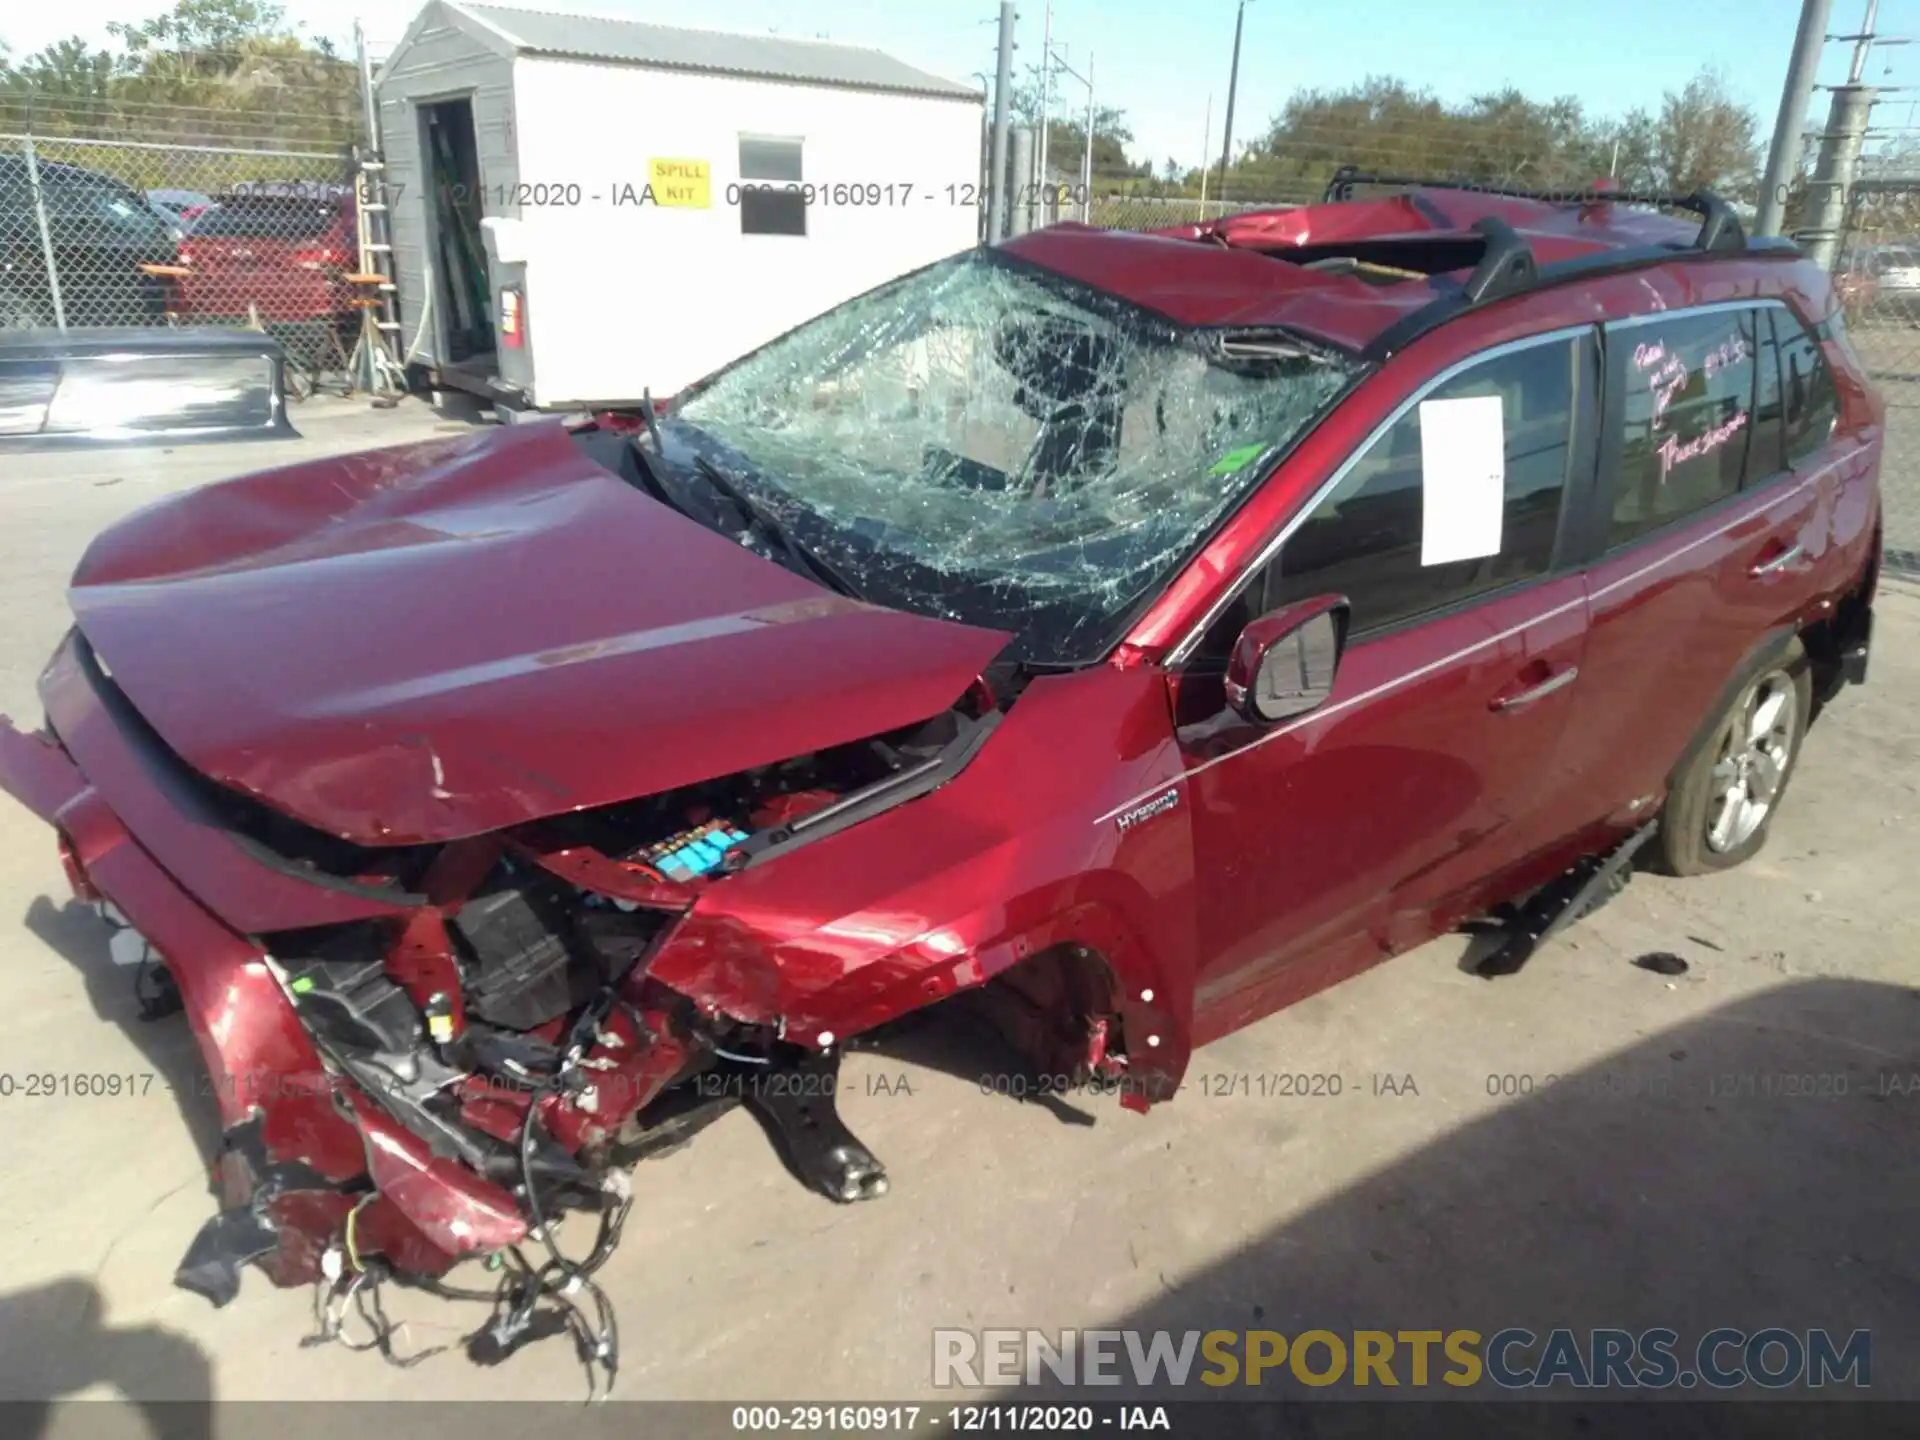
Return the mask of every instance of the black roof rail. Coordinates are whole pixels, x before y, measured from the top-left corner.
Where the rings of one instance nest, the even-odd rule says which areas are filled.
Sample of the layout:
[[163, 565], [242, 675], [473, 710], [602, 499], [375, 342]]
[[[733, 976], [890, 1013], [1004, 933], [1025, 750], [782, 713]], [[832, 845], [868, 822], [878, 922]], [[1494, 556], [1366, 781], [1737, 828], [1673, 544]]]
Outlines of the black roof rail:
[[1464, 293], [1468, 305], [1480, 304], [1530, 288], [1536, 281], [1539, 268], [1531, 248], [1505, 221], [1497, 217], [1485, 217], [1474, 222], [1471, 228], [1486, 237], [1486, 249], [1465, 284]]
[[1738, 216], [1724, 199], [1704, 188], [1687, 194], [1614, 190], [1543, 191], [1468, 180], [1369, 173], [1348, 164], [1337, 168], [1324, 193], [1323, 202], [1333, 203], [1352, 199], [1354, 187], [1362, 184], [1416, 188], [1448, 189], [1563, 204], [1591, 204], [1606, 203], [1658, 205], [1687, 210], [1702, 217], [1702, 225], [1691, 248], [1705, 253], [1726, 254], [1745, 252], [1748, 240]]

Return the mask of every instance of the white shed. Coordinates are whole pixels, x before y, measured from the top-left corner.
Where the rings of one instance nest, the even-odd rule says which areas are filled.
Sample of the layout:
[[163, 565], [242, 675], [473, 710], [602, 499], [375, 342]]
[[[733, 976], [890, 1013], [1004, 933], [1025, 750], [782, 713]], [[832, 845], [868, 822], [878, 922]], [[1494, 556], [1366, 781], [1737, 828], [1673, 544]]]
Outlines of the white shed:
[[614, 19], [430, 0], [382, 66], [376, 81], [403, 349], [442, 383], [545, 410], [666, 395], [814, 314], [892, 277], [977, 243], [980, 216], [982, 93], [862, 47], [820, 41], [696, 31]]

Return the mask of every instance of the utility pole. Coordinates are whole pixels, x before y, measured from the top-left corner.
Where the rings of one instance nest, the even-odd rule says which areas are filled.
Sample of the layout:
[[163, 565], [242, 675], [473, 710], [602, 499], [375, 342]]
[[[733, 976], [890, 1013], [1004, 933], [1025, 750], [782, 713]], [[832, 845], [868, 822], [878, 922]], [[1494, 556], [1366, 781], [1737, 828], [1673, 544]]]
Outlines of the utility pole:
[[1199, 205], [1200, 211], [1198, 218], [1204, 222], [1209, 172], [1211, 168], [1210, 152], [1211, 118], [1211, 95], [1209, 94], [1206, 106], [1206, 118], [1204, 123]]
[[1090, 222], [1091, 194], [1093, 171], [1094, 119], [1094, 58], [1091, 50], [1088, 55], [1086, 81], [1088, 91], [1086, 117], [1085, 150], [1081, 215], [1083, 223]]
[[1875, 37], [1874, 33], [1877, 17], [1878, 0], [1867, 0], [1864, 19], [1860, 33], [1857, 37], [1850, 66], [1849, 84], [1860, 84]]
[[1007, 152], [1016, 11], [1013, 0], [1002, 0], [999, 15], [998, 52], [990, 151], [991, 161], [987, 242], [994, 245], [1006, 237]]
[[1811, 99], [1815, 76], [1828, 29], [1831, 0], [1804, 0], [1758, 202], [1755, 229], [1756, 235], [1774, 235], [1780, 233], [1788, 188], [1799, 169], [1802, 147], [1802, 128]]
[[[1050, 126], [1051, 32], [1052, 0], [1046, 0], [1043, 28], [1043, 36], [1037, 145], [1038, 157], [1036, 182], [1043, 190], [1050, 185], [1048, 166], [1048, 134]], [[1044, 207], [1040, 217], [1042, 226], [1049, 223]]]
[[1222, 174], [1219, 196], [1224, 200], [1231, 154], [1232, 132], [1244, 15], [1247, 0], [1239, 0], [1236, 17], [1236, 22], [1223, 135]]
[[1863, 144], [1875, 92], [1874, 87], [1849, 84], [1833, 87], [1831, 108], [1809, 185], [1809, 216], [1795, 237], [1810, 258], [1823, 269], [1832, 269], [1846, 229], [1848, 200]]
[[1032, 176], [1034, 156], [1034, 135], [1030, 126], [1020, 125], [1011, 127], [1009, 140], [1010, 172], [1016, 186], [1014, 203], [1008, 206], [1009, 235], [1025, 234], [1033, 228], [1033, 211], [1035, 192]]
[[1825, 269], [1832, 269], [1849, 228], [1849, 204], [1876, 94], [1875, 88], [1860, 83], [1875, 39], [1878, 0], [1866, 0], [1864, 20], [1859, 34], [1833, 38], [1854, 40], [1847, 84], [1833, 87], [1831, 107], [1809, 187], [1809, 215], [1795, 237], [1814, 261]]
[[1082, 170], [1083, 194], [1081, 205], [1081, 217], [1083, 221], [1090, 217], [1090, 192], [1092, 173], [1092, 155], [1094, 102], [1091, 55], [1089, 59], [1087, 74], [1082, 75], [1068, 64], [1064, 58], [1049, 52], [1047, 58], [1050, 65], [1057, 65], [1061, 71], [1082, 83], [1087, 88], [1086, 121]]

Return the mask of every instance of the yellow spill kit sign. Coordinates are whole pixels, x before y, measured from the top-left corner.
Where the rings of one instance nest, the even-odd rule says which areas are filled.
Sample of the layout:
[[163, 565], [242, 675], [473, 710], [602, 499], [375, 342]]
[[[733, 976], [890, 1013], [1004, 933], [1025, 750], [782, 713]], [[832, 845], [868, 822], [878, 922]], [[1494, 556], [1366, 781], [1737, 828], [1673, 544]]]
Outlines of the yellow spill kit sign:
[[650, 160], [649, 183], [657, 204], [667, 207], [690, 208], [710, 208], [710, 164], [704, 160], [670, 159], [655, 158]]

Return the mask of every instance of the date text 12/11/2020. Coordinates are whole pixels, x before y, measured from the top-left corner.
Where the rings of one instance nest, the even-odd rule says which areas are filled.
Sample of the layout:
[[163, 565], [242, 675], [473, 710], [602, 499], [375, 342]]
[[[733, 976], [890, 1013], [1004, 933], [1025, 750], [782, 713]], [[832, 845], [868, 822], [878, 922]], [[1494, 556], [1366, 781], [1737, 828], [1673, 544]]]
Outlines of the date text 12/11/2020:
[[[737, 207], [746, 196], [760, 194], [798, 194], [808, 206], [879, 209], [945, 204], [952, 207], [985, 208], [990, 193], [975, 182], [927, 185], [909, 181], [875, 181], [816, 182], [730, 182], [722, 191], [725, 205]], [[455, 204], [489, 207], [575, 208], [594, 204], [615, 207], [711, 208], [707, 205], [664, 196], [651, 181], [614, 180], [597, 186], [577, 182], [519, 182], [484, 185], [444, 184], [438, 188]], [[1010, 186], [1007, 203], [1016, 207], [1049, 204], [1056, 207], [1078, 206], [1088, 199], [1086, 186]], [[381, 203], [391, 208], [408, 188], [401, 182], [380, 185]]]

